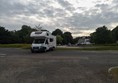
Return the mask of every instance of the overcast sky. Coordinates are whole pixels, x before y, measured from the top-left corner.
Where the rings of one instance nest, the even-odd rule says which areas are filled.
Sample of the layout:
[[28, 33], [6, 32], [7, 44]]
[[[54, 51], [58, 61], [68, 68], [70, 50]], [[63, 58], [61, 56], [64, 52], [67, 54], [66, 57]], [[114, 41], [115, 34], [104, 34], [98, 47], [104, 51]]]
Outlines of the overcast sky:
[[21, 29], [21, 26], [25, 24], [26, 25], [28, 25], [32, 27], [35, 27], [35, 25], [41, 24], [42, 27], [52, 32], [53, 31], [58, 28], [65, 32], [66, 31], [70, 31], [74, 37], [79, 36], [88, 35], [94, 31], [97, 28], [101, 26], [105, 25], [110, 29], [111, 29], [115, 28], [118, 24], [118, 0], [0, 0], [0, 26], [3, 26], [10, 30], [17, 30]]

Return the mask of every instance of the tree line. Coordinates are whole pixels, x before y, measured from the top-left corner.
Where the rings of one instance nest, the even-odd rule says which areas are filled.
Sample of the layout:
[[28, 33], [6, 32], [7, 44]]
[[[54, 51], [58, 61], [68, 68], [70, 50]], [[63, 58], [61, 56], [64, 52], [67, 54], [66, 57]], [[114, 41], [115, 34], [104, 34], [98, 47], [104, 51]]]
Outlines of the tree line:
[[[0, 44], [6, 44], [21, 43], [30, 43], [32, 42], [32, 38], [30, 38], [30, 34], [32, 31], [36, 31], [36, 29], [29, 27], [31, 26], [23, 25], [20, 30], [14, 31], [10, 31], [6, 29], [5, 28], [5, 27], [0, 26]], [[118, 26], [113, 29], [114, 30], [107, 30], [109, 29], [105, 26], [101, 26], [103, 27], [98, 27], [95, 32], [91, 33], [90, 35], [90, 39], [91, 43], [98, 44], [109, 44], [118, 42]], [[71, 32], [64, 32], [59, 29], [57, 29], [53, 31], [52, 34], [53, 35], [55, 35], [57, 39], [57, 44], [64, 45], [76, 44], [79, 41], [77, 40], [81, 37], [73, 38]]]
[[101, 27], [100, 27], [96, 29], [96, 31], [90, 34], [91, 40], [92, 43], [97, 44], [107, 44], [118, 43], [118, 26], [117, 26], [112, 30], [107, 30], [109, 29], [105, 26]]
[[73, 38], [71, 34], [71, 32], [65, 32], [63, 33], [60, 29], [56, 29], [56, 30], [52, 32], [52, 35], [55, 35], [57, 39], [57, 44], [66, 45], [73, 44], [74, 42], [73, 43]]
[[[32, 43], [33, 39], [30, 37], [30, 33], [33, 31], [37, 31], [38, 30], [30, 27], [31, 26], [23, 25], [20, 30], [10, 31], [6, 29], [5, 28], [5, 27], [0, 26], [0, 44], [6, 44], [21, 43]], [[67, 44], [72, 43], [73, 39], [73, 38], [70, 32], [65, 32], [63, 35], [63, 33], [60, 29], [56, 29], [56, 30], [52, 32], [52, 35], [55, 35], [57, 39], [57, 44]]]
[[[90, 42], [94, 44], [107, 44], [118, 43], [118, 26], [117, 26], [112, 30], [107, 30], [109, 29], [105, 26], [101, 26], [103, 27], [98, 27], [95, 32], [91, 33], [89, 39], [90, 37]], [[76, 44], [81, 37], [78, 37], [73, 39], [73, 38], [70, 32], [66, 32], [64, 33], [59, 29], [57, 29], [51, 33], [56, 36], [57, 36], [57, 44], [66, 44], [66, 45], [70, 43], [72, 44]]]
[[0, 44], [7, 44], [20, 43], [31, 43], [32, 39], [30, 38], [30, 34], [31, 32], [36, 30], [37, 29], [33, 29], [29, 26], [25, 25], [23, 25], [21, 29], [22, 30], [14, 31], [10, 31], [6, 29], [4, 28], [6, 27], [1, 27], [0, 25]]

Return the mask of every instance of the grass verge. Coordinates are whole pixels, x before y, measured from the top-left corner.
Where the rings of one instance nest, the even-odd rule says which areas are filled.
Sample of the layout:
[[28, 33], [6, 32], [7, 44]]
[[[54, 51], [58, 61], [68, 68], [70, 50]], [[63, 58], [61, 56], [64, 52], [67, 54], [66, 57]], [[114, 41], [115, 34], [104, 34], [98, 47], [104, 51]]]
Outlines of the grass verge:
[[31, 47], [31, 44], [0, 44], [0, 47], [3, 48], [23, 48], [27, 49]]
[[[57, 47], [56, 50], [88, 50], [93, 51], [93, 50], [97, 51], [101, 50], [99, 51], [106, 50], [118, 50], [118, 46], [117, 45], [115, 46], [116, 45], [110, 46], [112, 45], [108, 46], [109, 45], [105, 46], [101, 46], [95, 45], [97, 46], [94, 45], [90, 45], [92, 46], [88, 46], [78, 47], [80, 46], [76, 47]], [[0, 44], [0, 47], [3, 48], [19, 48], [30, 49], [31, 45], [32, 44]]]
[[104, 50], [102, 51], [107, 50], [118, 50], [118, 46], [93, 46], [89, 47], [80, 47], [76, 48], [78, 47], [74, 48], [62, 48], [60, 47], [55, 49], [60, 50], [86, 50], [93, 51], [91, 50], [100, 51]]
[[118, 67], [111, 67], [109, 71], [109, 73], [112, 77], [114, 81], [118, 82]]

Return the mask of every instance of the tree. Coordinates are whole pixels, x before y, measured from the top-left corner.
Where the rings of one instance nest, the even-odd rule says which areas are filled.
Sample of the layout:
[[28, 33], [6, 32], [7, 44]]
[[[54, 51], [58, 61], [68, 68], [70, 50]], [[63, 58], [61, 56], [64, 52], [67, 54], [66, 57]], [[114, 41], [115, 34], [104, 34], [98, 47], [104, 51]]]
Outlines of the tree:
[[118, 26], [116, 26], [112, 31], [112, 37], [114, 42], [117, 42], [118, 40]]
[[9, 31], [4, 28], [6, 27], [1, 27], [0, 25], [0, 42], [1, 44], [10, 43], [11, 41], [11, 35]]
[[90, 40], [91, 43], [95, 43], [97, 41], [96, 32], [94, 32], [90, 34], [91, 39]]
[[100, 27], [96, 29], [96, 32], [92, 33], [91, 36], [91, 42], [97, 44], [107, 44], [112, 42], [111, 31], [106, 28], [108, 27], [104, 26], [102, 27]]
[[73, 38], [70, 32], [65, 32], [63, 35], [63, 44], [69, 45], [67, 44], [72, 44], [73, 40]]
[[25, 25], [23, 25], [21, 29], [22, 30], [14, 31], [9, 31], [4, 28], [6, 27], [1, 27], [0, 25], [0, 44], [4, 44], [17, 43], [30, 43], [32, 40], [32, 38], [30, 38], [30, 34], [31, 32], [36, 30], [37, 29], [33, 29], [29, 26]]
[[31, 27], [26, 25], [23, 25], [21, 29], [21, 30], [18, 31], [18, 33], [20, 41], [19, 43], [30, 43], [30, 34], [32, 31]]
[[78, 40], [82, 37], [77, 37], [73, 39], [73, 44], [77, 44], [78, 42]]
[[62, 36], [58, 35], [56, 36], [57, 44], [62, 44], [63, 39]]
[[52, 36], [53, 35], [57, 36], [58, 35], [62, 36], [63, 32], [59, 29], [56, 29], [56, 30], [52, 32]]
[[17, 33], [17, 31], [10, 31], [11, 40], [10, 38], [11, 42], [9, 43], [18, 43], [19, 41], [19, 37]]
[[62, 44], [63, 38], [62, 37], [63, 33], [60, 29], [56, 29], [56, 30], [52, 32], [52, 35], [56, 36], [57, 44]]

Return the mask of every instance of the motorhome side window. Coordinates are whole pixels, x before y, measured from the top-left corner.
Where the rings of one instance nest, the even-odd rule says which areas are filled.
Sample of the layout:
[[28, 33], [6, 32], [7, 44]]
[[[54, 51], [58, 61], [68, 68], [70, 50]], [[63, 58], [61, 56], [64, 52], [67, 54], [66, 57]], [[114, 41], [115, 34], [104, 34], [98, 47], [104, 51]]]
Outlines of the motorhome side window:
[[49, 44], [48, 41], [49, 40], [46, 40], [46, 44]]
[[54, 39], [50, 38], [50, 42], [53, 42], [53, 40]]
[[35, 39], [33, 43], [38, 44], [44, 43], [45, 39]]
[[47, 35], [48, 36], [49, 36], [48, 32]]

